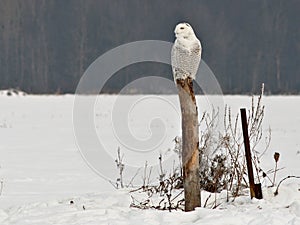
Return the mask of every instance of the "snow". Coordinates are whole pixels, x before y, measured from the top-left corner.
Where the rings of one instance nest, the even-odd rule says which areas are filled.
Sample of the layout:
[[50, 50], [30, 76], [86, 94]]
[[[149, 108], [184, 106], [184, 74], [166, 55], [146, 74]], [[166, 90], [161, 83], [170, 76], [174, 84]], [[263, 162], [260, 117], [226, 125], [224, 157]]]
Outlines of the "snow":
[[[106, 149], [109, 149], [110, 161], [101, 161], [101, 157], [98, 161], [108, 167], [104, 179], [89, 168], [77, 148], [73, 131], [72, 112], [74, 95], [54, 96], [41, 96], [23, 95], [8, 96], [4, 93], [0, 98], [0, 178], [3, 182], [3, 189], [0, 198], [0, 224], [31, 224], [181, 224], [300, 224], [300, 181], [296, 179], [289, 179], [280, 186], [279, 195], [274, 197], [274, 188], [268, 188], [267, 183], [263, 183], [263, 200], [250, 199], [248, 193], [237, 198], [232, 202], [222, 201], [224, 193], [218, 194], [217, 199], [222, 203], [217, 209], [205, 208], [197, 208], [194, 212], [146, 210], [130, 208], [131, 198], [128, 189], [117, 190], [105, 179], [116, 180], [118, 173], [114, 160], [119, 146], [124, 150], [125, 176], [132, 177], [136, 167], [143, 165], [146, 159], [154, 166], [158, 156], [161, 152], [172, 161], [172, 155], [168, 155], [168, 149], [174, 147], [172, 140], [175, 136], [180, 134], [180, 115], [178, 115], [178, 96], [157, 96], [153, 97], [141, 96], [115, 96], [103, 95], [98, 98], [98, 102], [95, 106], [95, 126], [99, 137], [105, 139]], [[265, 131], [270, 126], [272, 130], [271, 146], [262, 159], [262, 165], [266, 170], [274, 169], [273, 155], [275, 151], [280, 152], [279, 168], [285, 167], [278, 172], [277, 181], [288, 175], [300, 175], [300, 141], [299, 137], [300, 129], [300, 96], [265, 96], [262, 101], [266, 106], [264, 125]], [[125, 110], [116, 106], [121, 103], [125, 105], [138, 101], [146, 103], [131, 109], [128, 121], [131, 135], [143, 141], [150, 137], [155, 130], [164, 127], [166, 131], [159, 150], [137, 155], [119, 143], [111, 127], [117, 128], [118, 124], [111, 125], [111, 110]], [[240, 107], [251, 107], [251, 100], [250, 96], [225, 96], [224, 100], [232, 109], [234, 113], [238, 112]], [[209, 110], [209, 105], [205, 96], [197, 96], [200, 111]], [[121, 127], [119, 131], [124, 142], [128, 141], [125, 134], [128, 130]], [[158, 176], [158, 172], [155, 168], [152, 172], [154, 181]], [[159, 117], [163, 118], [163, 123], [150, 119]], [[142, 183], [142, 178], [139, 174], [136, 179], [136, 183]], [[202, 192], [202, 202], [209, 193]], [[126, 167], [126, 163], [132, 165], [131, 170]]]

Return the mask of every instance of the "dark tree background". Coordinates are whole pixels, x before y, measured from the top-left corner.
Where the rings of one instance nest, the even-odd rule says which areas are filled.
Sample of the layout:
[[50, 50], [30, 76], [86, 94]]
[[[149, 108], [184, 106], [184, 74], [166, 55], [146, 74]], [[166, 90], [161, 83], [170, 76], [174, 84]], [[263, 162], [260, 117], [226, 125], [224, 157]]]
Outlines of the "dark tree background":
[[[175, 0], [156, 1], [126, 0], [0, 0], [0, 89], [15, 87], [31, 93], [66, 93], [75, 91], [77, 83], [87, 67], [99, 56], [112, 48], [131, 41], [155, 39], [173, 42], [174, 38], [173, 31], [176, 24], [182, 21], [186, 21], [192, 24], [203, 45], [203, 58], [216, 75], [225, 93], [244, 93], [257, 92], [263, 81], [269, 93], [300, 93], [300, 0], [230, 0], [226, 1], [196, 0], [185, 1]], [[105, 87], [106, 92], [118, 92], [125, 84], [142, 75], [163, 74], [168, 78], [172, 77], [170, 66], [146, 64], [129, 67], [119, 71]]]

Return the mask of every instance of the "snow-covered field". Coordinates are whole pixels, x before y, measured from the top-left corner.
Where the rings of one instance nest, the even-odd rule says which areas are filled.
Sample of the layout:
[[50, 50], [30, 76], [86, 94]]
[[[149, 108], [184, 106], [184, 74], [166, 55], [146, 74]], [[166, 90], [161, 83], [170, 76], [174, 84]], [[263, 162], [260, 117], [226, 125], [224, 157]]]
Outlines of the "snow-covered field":
[[[74, 96], [70, 95], [58, 96], [47, 96], [17, 95], [9, 96], [5, 94], [0, 97], [0, 177], [2, 181], [0, 201], [0, 224], [104, 224], [241, 224], [300, 224], [300, 180], [289, 180], [282, 184], [278, 196], [273, 196], [274, 189], [263, 186], [264, 200], [250, 200], [248, 196], [241, 196], [233, 202], [221, 204], [217, 209], [199, 208], [193, 212], [142, 210], [129, 207], [131, 200], [128, 189], [116, 190], [106, 179], [116, 182], [117, 172], [115, 163], [116, 151], [119, 145], [124, 152], [125, 174], [131, 178], [136, 168], [144, 164], [145, 160], [154, 165], [159, 153], [164, 153], [174, 145], [173, 138], [180, 133], [180, 118], [178, 114], [178, 96], [100, 96], [95, 106], [95, 130], [105, 149], [97, 153], [100, 157], [88, 165], [84, 158], [87, 149], [78, 150], [74, 130], [72, 119]], [[272, 132], [271, 146], [262, 159], [262, 165], [266, 170], [274, 168], [273, 155], [275, 151], [280, 152], [279, 168], [285, 167], [278, 172], [277, 181], [288, 175], [300, 175], [300, 96], [265, 96], [263, 102], [266, 106], [264, 125], [266, 130], [270, 125]], [[127, 137], [128, 131], [125, 125], [129, 126], [129, 133], [140, 141], [145, 140], [157, 131], [164, 130], [163, 139], [159, 139], [157, 147], [149, 150], [151, 146], [143, 151], [126, 150], [131, 139]], [[247, 96], [224, 96], [224, 102], [230, 106], [233, 112], [238, 112], [239, 107], [251, 107], [251, 98]], [[200, 111], [209, 110], [209, 104], [206, 97], [200, 95], [197, 99]], [[137, 103], [129, 108], [130, 114], [121, 111], [132, 103]], [[142, 177], [138, 175], [135, 182], [142, 183]], [[157, 170], [153, 170], [153, 180], [158, 176]], [[164, 155], [172, 160], [172, 155]], [[162, 123], [154, 118], [163, 119]], [[102, 152], [107, 156], [101, 157]], [[96, 174], [90, 167], [95, 168]], [[96, 162], [101, 166], [97, 167]]]

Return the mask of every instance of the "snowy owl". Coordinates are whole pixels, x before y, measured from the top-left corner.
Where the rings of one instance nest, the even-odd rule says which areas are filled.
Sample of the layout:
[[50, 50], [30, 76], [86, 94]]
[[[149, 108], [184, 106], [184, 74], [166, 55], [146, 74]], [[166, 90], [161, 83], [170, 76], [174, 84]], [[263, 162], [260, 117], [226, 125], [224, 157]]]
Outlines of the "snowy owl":
[[174, 79], [176, 83], [176, 79], [183, 79], [190, 78], [194, 80], [198, 69], [201, 58], [202, 47], [200, 42], [197, 38], [190, 24], [186, 23], [179, 23], [174, 30], [176, 38], [175, 42], [172, 48], [171, 57], [171, 61]]

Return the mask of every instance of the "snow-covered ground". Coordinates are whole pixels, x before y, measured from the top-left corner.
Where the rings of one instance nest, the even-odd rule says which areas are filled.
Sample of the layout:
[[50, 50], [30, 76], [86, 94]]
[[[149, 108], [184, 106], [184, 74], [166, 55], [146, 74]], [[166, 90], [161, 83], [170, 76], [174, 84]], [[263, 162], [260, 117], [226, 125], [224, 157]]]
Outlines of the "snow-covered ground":
[[[180, 133], [180, 121], [178, 113], [178, 101], [177, 96], [114, 96], [105, 95], [99, 98], [95, 106], [95, 127], [98, 137], [103, 143], [104, 149], [109, 159], [100, 156], [95, 162], [104, 165], [106, 169], [102, 171], [95, 165], [86, 163], [81, 154], [85, 155], [85, 149], [78, 150], [72, 121], [74, 96], [70, 95], [60, 96], [23, 96], [17, 95], [13, 96], [4, 94], [0, 96], [0, 178], [2, 182], [0, 201], [0, 224], [121, 224], [262, 224], [300, 224], [300, 181], [291, 179], [282, 184], [278, 196], [273, 196], [274, 188], [263, 187], [264, 200], [250, 200], [248, 196], [241, 196], [233, 202], [221, 204], [217, 209], [199, 208], [193, 212], [187, 213], [176, 211], [141, 210], [129, 207], [131, 200], [128, 189], [116, 190], [107, 180], [115, 181], [118, 176], [115, 163], [116, 151], [119, 145], [124, 152], [125, 173], [131, 178], [137, 167], [142, 166], [146, 160], [153, 165], [159, 153], [166, 153], [168, 149], [173, 147], [172, 139]], [[277, 181], [288, 175], [300, 175], [300, 138], [300, 96], [265, 96], [263, 102], [266, 106], [264, 125], [266, 130], [270, 126], [272, 130], [271, 146], [262, 159], [262, 165], [266, 170], [274, 168], [274, 162], [273, 155], [275, 151], [280, 152], [279, 167], [285, 167], [278, 172]], [[158, 148], [150, 151], [138, 152], [126, 149], [127, 141], [131, 138], [126, 138], [127, 130], [125, 124], [129, 127], [130, 134], [142, 141], [147, 139], [154, 132], [165, 128], [164, 137], [159, 143]], [[233, 112], [238, 112], [239, 107], [251, 107], [251, 98], [247, 96], [224, 96], [224, 102], [230, 106]], [[200, 95], [197, 99], [200, 111], [209, 110], [209, 103], [206, 97]], [[129, 107], [130, 114], [124, 118], [122, 109], [134, 102], [134, 107]], [[164, 123], [154, 120], [149, 126], [149, 121], [154, 118], [161, 118]], [[136, 178], [137, 183], [143, 182], [140, 174]], [[153, 170], [153, 180], [158, 176], [157, 170]], [[118, 115], [127, 121], [117, 120]], [[96, 168], [98, 175], [90, 167]], [[132, 167], [127, 169], [126, 164]]]

